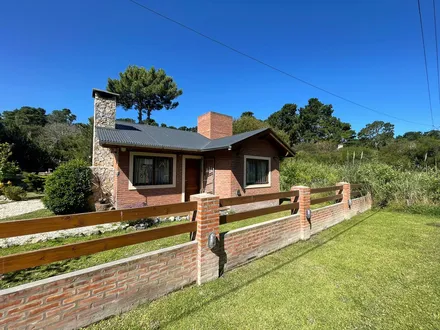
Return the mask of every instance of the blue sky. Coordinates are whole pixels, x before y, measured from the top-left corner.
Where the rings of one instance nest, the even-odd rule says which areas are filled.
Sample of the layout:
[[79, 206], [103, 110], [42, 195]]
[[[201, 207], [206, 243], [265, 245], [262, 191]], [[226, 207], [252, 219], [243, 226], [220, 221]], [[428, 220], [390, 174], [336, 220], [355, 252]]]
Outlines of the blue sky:
[[[44, 108], [49, 111], [66, 107], [76, 113], [80, 122], [93, 115], [92, 87], [105, 89], [108, 77], [114, 78], [130, 64], [165, 69], [185, 92], [179, 99], [180, 105], [176, 110], [153, 112], [153, 119], [175, 126], [196, 126], [196, 116], [211, 110], [238, 117], [243, 111], [253, 111], [258, 118], [264, 119], [287, 103], [305, 104], [310, 97], [317, 97], [323, 102], [333, 104], [336, 116], [352, 124], [356, 130], [375, 120], [390, 121], [395, 124], [397, 133], [413, 130], [430, 130], [429, 126], [409, 124], [379, 115], [345, 102], [267, 68], [154, 15], [127, 0], [55, 1], [14, 0], [2, 2], [0, 36], [0, 110], [8, 110], [27, 105]], [[416, 0], [269, 0], [219, 1], [137, 0], [156, 10], [255, 57], [305, 80], [360, 103], [398, 117], [426, 124], [431, 124], [425, 77], [422, 46]], [[432, 1], [422, 0], [435, 123], [440, 126], [440, 107], [437, 84]], [[135, 111], [118, 110], [118, 117], [136, 117]]]

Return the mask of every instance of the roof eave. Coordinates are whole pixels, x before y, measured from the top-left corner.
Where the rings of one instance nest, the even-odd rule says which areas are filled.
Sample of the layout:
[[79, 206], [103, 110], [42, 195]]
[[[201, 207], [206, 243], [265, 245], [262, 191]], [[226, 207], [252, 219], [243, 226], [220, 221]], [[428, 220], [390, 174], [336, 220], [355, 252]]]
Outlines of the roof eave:
[[181, 151], [194, 152], [201, 152], [205, 151], [200, 149], [182, 148], [175, 147], [159, 146], [145, 145], [135, 144], [123, 143], [104, 141], [99, 141], [99, 144], [103, 147], [108, 147], [106, 148], [115, 147], [122, 147], [141, 148], [145, 148], [159, 150]]

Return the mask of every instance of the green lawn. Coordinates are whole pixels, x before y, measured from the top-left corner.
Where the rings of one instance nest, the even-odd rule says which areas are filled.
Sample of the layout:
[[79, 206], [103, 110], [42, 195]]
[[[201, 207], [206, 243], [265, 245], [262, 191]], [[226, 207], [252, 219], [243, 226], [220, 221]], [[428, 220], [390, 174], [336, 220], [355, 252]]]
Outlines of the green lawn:
[[193, 286], [174, 293], [119, 316], [107, 319], [90, 327], [90, 329], [290, 329], [440, 329], [440, 218], [381, 211], [371, 211], [340, 224], [313, 237], [308, 241], [298, 243], [228, 273], [219, 279], [201, 286]]

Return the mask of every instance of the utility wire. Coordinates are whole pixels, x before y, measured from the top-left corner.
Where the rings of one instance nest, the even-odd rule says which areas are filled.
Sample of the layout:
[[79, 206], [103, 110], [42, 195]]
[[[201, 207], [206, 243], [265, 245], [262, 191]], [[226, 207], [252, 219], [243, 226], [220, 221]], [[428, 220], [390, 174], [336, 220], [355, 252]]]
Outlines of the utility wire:
[[429, 104], [431, 117], [432, 127], [435, 128], [434, 123], [432, 107], [431, 95], [429, 78], [427, 60], [426, 49], [424, 33], [422, 16], [420, 0], [416, 0], [418, 1], [418, 9], [420, 21], [421, 32], [422, 42], [424, 54], [425, 71], [426, 75], [428, 94]]
[[439, 104], [440, 102], [440, 78], [439, 59], [438, 40], [437, 29], [436, 10], [436, 5], [435, 0], [433, 0], [433, 5], [434, 21], [435, 37], [436, 49], [436, 53], [437, 71], [437, 76], [438, 90]]
[[370, 111], [401, 121], [413, 124], [425, 126], [432, 126], [424, 123], [420, 123], [397, 117], [386, 113], [358, 103], [340, 95], [334, 93], [316, 85], [302, 79], [282, 70], [264, 62], [254, 57], [239, 50], [220, 41], [211, 37], [188, 26], [182, 23], [156, 11], [134, 0], [127, 0], [147, 10], [156, 15], [161, 17], [194, 33], [198, 35], [224, 47], [232, 51], [250, 59], [258, 63], [307, 85], [340, 99], [357, 106]]

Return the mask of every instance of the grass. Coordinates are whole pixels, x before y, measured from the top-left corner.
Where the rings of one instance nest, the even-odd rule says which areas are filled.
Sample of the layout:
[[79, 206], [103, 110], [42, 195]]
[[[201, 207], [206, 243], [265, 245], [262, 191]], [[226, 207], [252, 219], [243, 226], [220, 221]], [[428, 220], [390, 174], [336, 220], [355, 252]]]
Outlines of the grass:
[[[29, 200], [40, 199], [44, 197], [44, 195], [43, 193], [33, 192], [26, 192], [26, 199], [24, 200]], [[16, 201], [0, 201], [0, 205], [3, 204], [12, 203]]]
[[20, 215], [6, 218], [2, 219], [0, 219], [0, 222], [4, 221], [23, 220], [37, 218], [53, 216], [55, 215], [50, 211], [46, 209], [41, 209], [39, 210], [38, 210]]
[[189, 287], [137, 308], [127, 313], [100, 322], [91, 326], [89, 330], [108, 329], [306, 329], [440, 329], [440, 222], [438, 217], [379, 211], [371, 211], [324, 231], [305, 242], [300, 242], [228, 273], [219, 279], [200, 286]]
[[[0, 279], [0, 289], [3, 289], [69, 272], [86, 268], [132, 256], [187, 242], [189, 241], [189, 233], [179, 235], [134, 245], [128, 246], [78, 258], [61, 261], [29, 269], [4, 274]], [[68, 244], [83, 242], [88, 240], [125, 234], [125, 230], [116, 230], [118, 231], [109, 232], [98, 235], [93, 235], [85, 237], [79, 237], [61, 238], [44, 242], [11, 247], [10, 248], [0, 249], [0, 256], [8, 255]], [[229, 231], [237, 228], [278, 218], [290, 214], [289, 211], [275, 213], [220, 226], [222, 232]], [[0, 221], [5, 221], [43, 217], [54, 215], [48, 210], [44, 209], [21, 215], [1, 220]], [[184, 222], [166, 222], [159, 225], [160, 227], [174, 225]]]

